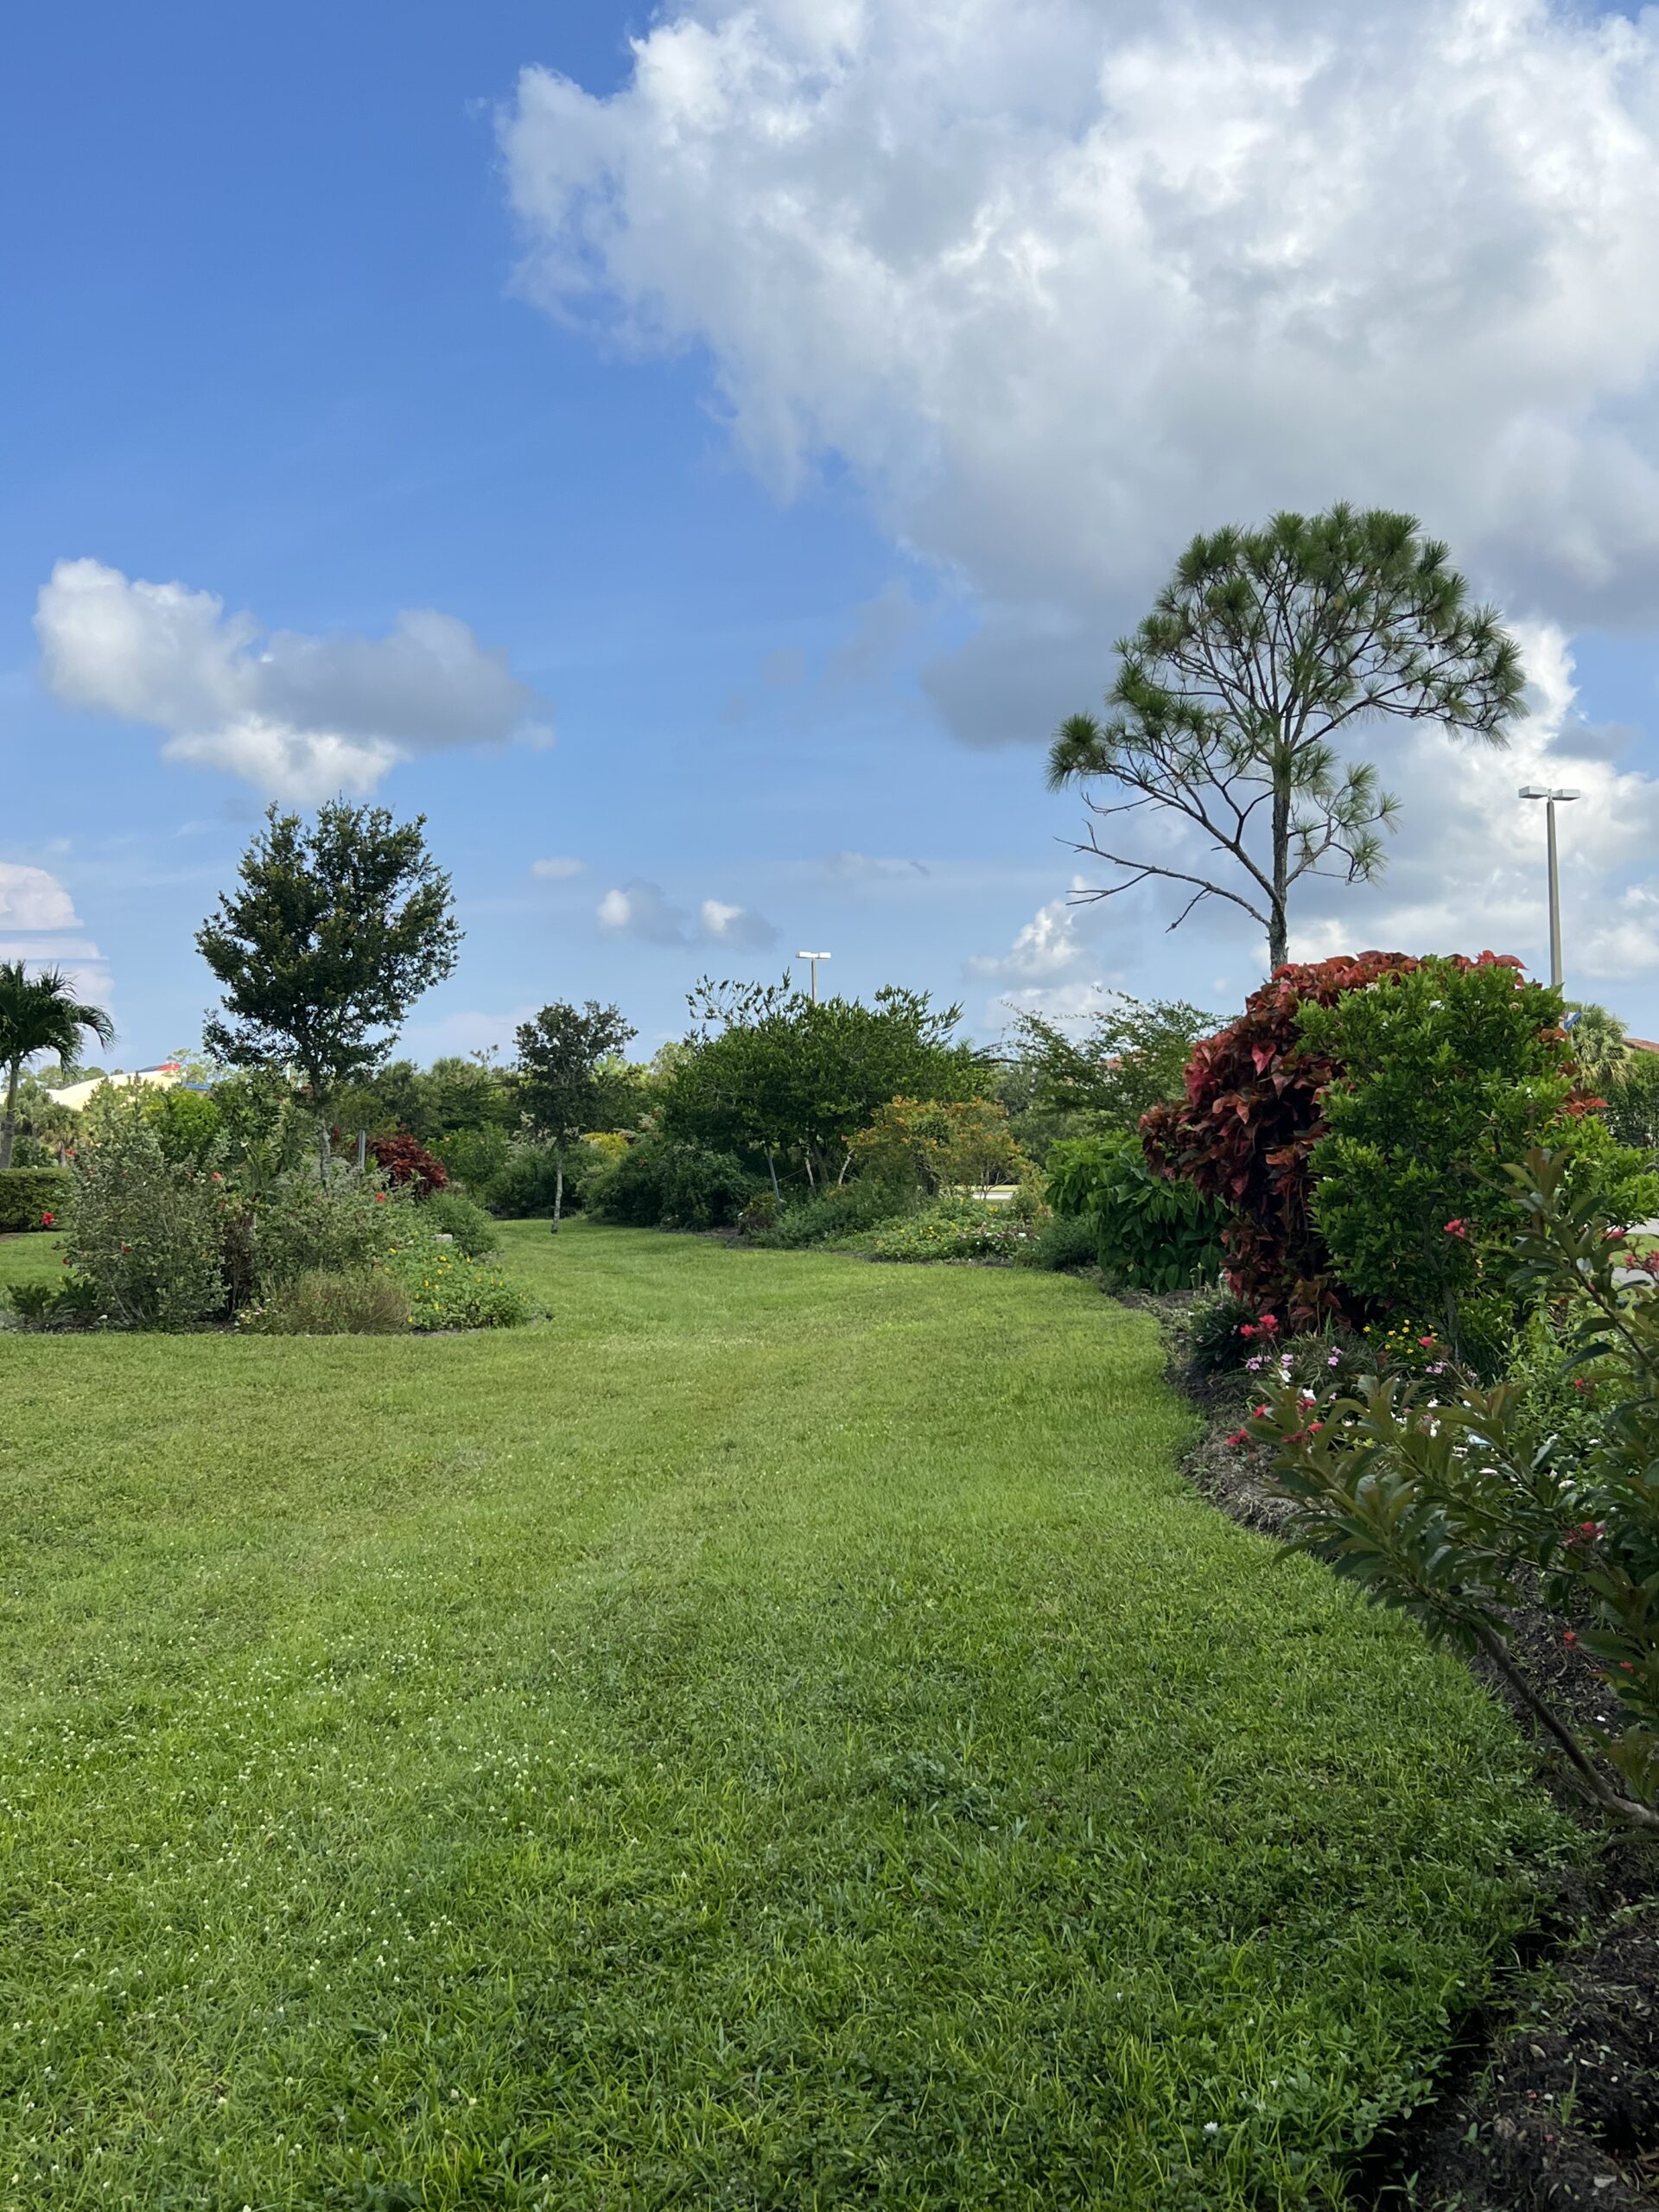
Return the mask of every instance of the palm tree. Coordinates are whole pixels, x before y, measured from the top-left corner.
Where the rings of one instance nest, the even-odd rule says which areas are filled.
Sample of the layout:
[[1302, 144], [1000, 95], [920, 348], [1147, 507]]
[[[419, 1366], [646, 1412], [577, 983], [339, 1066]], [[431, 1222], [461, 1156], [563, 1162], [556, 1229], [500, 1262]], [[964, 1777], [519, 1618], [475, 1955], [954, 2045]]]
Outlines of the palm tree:
[[72, 1064], [79, 1048], [82, 1031], [90, 1031], [106, 1049], [117, 1033], [108, 1012], [97, 1006], [81, 1002], [73, 997], [72, 979], [62, 971], [48, 968], [31, 978], [22, 959], [0, 963], [0, 1064], [6, 1068], [7, 1084], [4, 1115], [0, 1120], [0, 1171], [10, 1166], [16, 1134], [17, 1091], [22, 1067], [29, 1058], [42, 1052], [54, 1052], [66, 1066]]

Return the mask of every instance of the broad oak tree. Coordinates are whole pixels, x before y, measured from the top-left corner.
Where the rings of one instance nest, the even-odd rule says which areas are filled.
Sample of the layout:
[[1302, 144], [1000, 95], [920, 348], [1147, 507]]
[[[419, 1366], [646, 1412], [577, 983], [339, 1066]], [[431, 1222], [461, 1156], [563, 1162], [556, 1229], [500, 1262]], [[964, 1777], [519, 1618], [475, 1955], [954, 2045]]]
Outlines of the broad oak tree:
[[[1063, 723], [1050, 749], [1049, 787], [1098, 783], [1114, 787], [1112, 799], [1088, 801], [1097, 819], [1079, 849], [1113, 864], [1122, 880], [1078, 894], [1104, 899], [1156, 878], [1191, 888], [1172, 930], [1209, 898], [1228, 900], [1252, 917], [1266, 932], [1270, 973], [1287, 959], [1290, 893], [1312, 874], [1371, 881], [1385, 865], [1382, 833], [1393, 827], [1398, 805], [1369, 763], [1344, 759], [1342, 747], [1366, 724], [1427, 720], [1483, 742], [1502, 747], [1525, 689], [1518, 649], [1491, 607], [1474, 606], [1442, 543], [1422, 537], [1412, 516], [1338, 505], [1314, 518], [1281, 512], [1262, 530], [1224, 529], [1193, 538], [1148, 617], [1116, 648], [1120, 660], [1104, 719], [1077, 714]], [[1149, 810], [1178, 832], [1136, 853], [1099, 823]]]
[[450, 878], [433, 861], [424, 842], [425, 817], [399, 825], [385, 808], [354, 807], [343, 799], [322, 804], [311, 825], [273, 805], [240, 863], [238, 887], [226, 895], [196, 935], [197, 946], [223, 989], [223, 1010], [204, 1027], [205, 1047], [220, 1062], [238, 1068], [300, 1074], [316, 1117], [320, 1173], [327, 1177], [331, 1104], [340, 1088], [382, 1065], [396, 1030], [421, 995], [454, 971], [461, 934], [454, 917]]
[[562, 1218], [565, 1149], [587, 1132], [601, 1126], [607, 1103], [619, 1095], [626, 1079], [614, 1068], [619, 1054], [637, 1033], [614, 1005], [602, 1007], [591, 1000], [580, 1008], [568, 1002], [552, 1002], [516, 1030], [516, 1086], [525, 1121], [555, 1151], [556, 1179], [551, 1231], [557, 1234]]

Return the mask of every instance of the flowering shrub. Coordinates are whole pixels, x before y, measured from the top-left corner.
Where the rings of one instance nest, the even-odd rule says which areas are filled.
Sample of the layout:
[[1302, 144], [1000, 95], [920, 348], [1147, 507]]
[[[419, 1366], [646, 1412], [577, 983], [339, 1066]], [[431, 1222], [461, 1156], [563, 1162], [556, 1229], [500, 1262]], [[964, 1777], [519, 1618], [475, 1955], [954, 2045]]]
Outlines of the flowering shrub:
[[223, 1314], [228, 1303], [224, 1263], [230, 1206], [221, 1173], [189, 1162], [168, 1160], [153, 1125], [127, 1096], [112, 1092], [101, 1107], [88, 1106], [88, 1139], [76, 1151], [67, 1256], [87, 1288], [97, 1315], [120, 1326], [172, 1330], [190, 1327]]
[[416, 1331], [465, 1330], [518, 1325], [531, 1318], [530, 1303], [519, 1288], [497, 1269], [423, 1238], [398, 1248], [391, 1256], [390, 1267], [408, 1302], [409, 1325]]
[[939, 1197], [920, 1211], [878, 1228], [862, 1239], [862, 1248], [874, 1260], [909, 1262], [1016, 1258], [1039, 1231], [1007, 1205], [959, 1195]]
[[413, 1136], [402, 1131], [390, 1137], [377, 1137], [369, 1141], [367, 1151], [391, 1186], [408, 1190], [416, 1197], [423, 1199], [445, 1189], [448, 1179], [445, 1166]]
[[[1525, 1225], [1517, 1241], [1517, 1291], [1563, 1310], [1568, 1377], [1598, 1394], [1603, 1417], [1573, 1436], [1535, 1437], [1524, 1379], [1485, 1387], [1456, 1369], [1421, 1384], [1373, 1376], [1326, 1398], [1283, 1380], [1265, 1394], [1240, 1436], [1271, 1449], [1274, 1482], [1295, 1508], [1287, 1538], [1358, 1582], [1375, 1601], [1406, 1611], [1435, 1637], [1484, 1656], [1563, 1755], [1580, 1789], [1607, 1813], [1631, 1826], [1659, 1831], [1659, 1296], [1650, 1281], [1632, 1283], [1623, 1264], [1622, 1237], [1597, 1214], [1593, 1196], [1573, 1192], [1571, 1154], [1535, 1149], [1507, 1175]], [[1592, 1731], [1554, 1701], [1518, 1663], [1511, 1643], [1512, 1614], [1540, 1588], [1545, 1602], [1573, 1624], [1563, 1632], [1566, 1654], [1598, 1674], [1618, 1723]]]
[[1512, 964], [1432, 959], [1327, 1003], [1305, 1005], [1298, 1018], [1303, 1045], [1333, 1069], [1320, 1100], [1325, 1125], [1309, 1154], [1313, 1215], [1344, 1291], [1376, 1307], [1392, 1304], [1426, 1316], [1458, 1357], [1495, 1370], [1507, 1350], [1518, 1317], [1492, 1266], [1515, 1225], [1515, 1203], [1496, 1166], [1522, 1157], [1530, 1142], [1550, 1142], [1573, 1158], [1573, 1179], [1612, 1217], [1630, 1221], [1659, 1206], [1659, 1186], [1641, 1155], [1620, 1148], [1599, 1118], [1584, 1119], [1588, 1096], [1576, 1089], [1559, 992], [1526, 981]]
[[0, 1171], [0, 1233], [14, 1233], [54, 1227], [68, 1205], [73, 1185], [70, 1172], [60, 1168], [15, 1166]]
[[251, 1292], [263, 1300], [275, 1286], [310, 1273], [349, 1274], [383, 1262], [394, 1245], [413, 1233], [409, 1221], [416, 1201], [411, 1188], [383, 1190], [378, 1173], [359, 1174], [340, 1167], [324, 1185], [309, 1166], [280, 1173], [263, 1197], [245, 1205], [244, 1229], [248, 1248], [245, 1266]]

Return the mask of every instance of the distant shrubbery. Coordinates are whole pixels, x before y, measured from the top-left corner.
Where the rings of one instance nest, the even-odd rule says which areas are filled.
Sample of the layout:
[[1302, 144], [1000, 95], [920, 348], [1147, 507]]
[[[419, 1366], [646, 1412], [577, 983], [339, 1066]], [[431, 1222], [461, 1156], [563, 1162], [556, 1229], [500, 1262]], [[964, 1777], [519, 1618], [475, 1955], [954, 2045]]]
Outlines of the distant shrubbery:
[[68, 1172], [58, 1167], [13, 1167], [0, 1171], [0, 1235], [52, 1228], [65, 1209], [73, 1186]]
[[149, 1098], [132, 1091], [99, 1093], [84, 1112], [61, 1217], [68, 1268], [60, 1285], [10, 1298], [19, 1319], [44, 1325], [95, 1323], [125, 1328], [181, 1330], [241, 1319], [247, 1328], [274, 1333], [493, 1325], [524, 1318], [522, 1298], [480, 1259], [498, 1240], [493, 1224], [477, 1205], [435, 1185], [420, 1147], [390, 1140], [387, 1168], [334, 1165], [325, 1184], [313, 1160], [289, 1165], [285, 1100], [276, 1092], [255, 1096], [242, 1087], [210, 1131], [201, 1116], [156, 1115]]
[[597, 1170], [583, 1185], [584, 1208], [600, 1219], [627, 1226], [701, 1230], [732, 1225], [762, 1185], [760, 1175], [735, 1155], [655, 1132], [643, 1136], [610, 1164]]

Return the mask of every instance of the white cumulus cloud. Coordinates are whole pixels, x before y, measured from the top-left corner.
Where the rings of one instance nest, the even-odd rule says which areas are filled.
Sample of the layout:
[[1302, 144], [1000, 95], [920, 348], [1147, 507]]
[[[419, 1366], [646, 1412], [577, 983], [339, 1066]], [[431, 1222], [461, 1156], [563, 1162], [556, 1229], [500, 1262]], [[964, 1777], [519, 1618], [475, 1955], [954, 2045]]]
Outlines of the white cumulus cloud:
[[0, 926], [30, 931], [50, 931], [79, 928], [79, 920], [69, 889], [50, 872], [35, 866], [0, 861]]
[[778, 933], [775, 925], [756, 912], [709, 898], [701, 904], [701, 920], [705, 935], [713, 942], [732, 947], [762, 950], [775, 944]]
[[836, 455], [894, 539], [972, 591], [984, 623], [966, 664], [931, 670], [927, 687], [960, 734], [979, 741], [1039, 737], [1105, 680], [1112, 628], [1137, 611], [1193, 529], [1345, 497], [1411, 508], [1491, 588], [1565, 620], [1642, 612], [1659, 583], [1659, 14], [1598, 12], [1557, 0], [1384, 0], [1348, 10], [1287, 0], [669, 0], [616, 92], [599, 98], [546, 69], [526, 69], [500, 127], [510, 190], [526, 238], [524, 287], [561, 315], [598, 318], [627, 343], [706, 348], [735, 441], [754, 466], [785, 488]]
[[776, 942], [777, 929], [767, 918], [753, 910], [713, 898], [702, 900], [695, 921], [686, 908], [675, 902], [656, 882], [637, 878], [607, 891], [595, 907], [596, 917], [603, 927], [652, 944], [688, 945], [701, 942], [735, 949], [762, 949]]
[[404, 611], [386, 638], [264, 632], [251, 614], [228, 614], [214, 594], [133, 579], [93, 559], [60, 561], [39, 594], [35, 620], [46, 683], [65, 703], [161, 728], [168, 734], [163, 755], [227, 771], [283, 801], [311, 804], [340, 791], [368, 792], [393, 765], [420, 753], [523, 734], [531, 743], [546, 741], [546, 726], [528, 719], [537, 701], [499, 652], [481, 646], [467, 624], [432, 609]]
[[969, 972], [981, 978], [1036, 982], [1060, 976], [1086, 957], [1086, 950], [1077, 934], [1080, 907], [1062, 898], [1045, 904], [1017, 932], [1007, 950], [1001, 955], [976, 957], [968, 961]]

